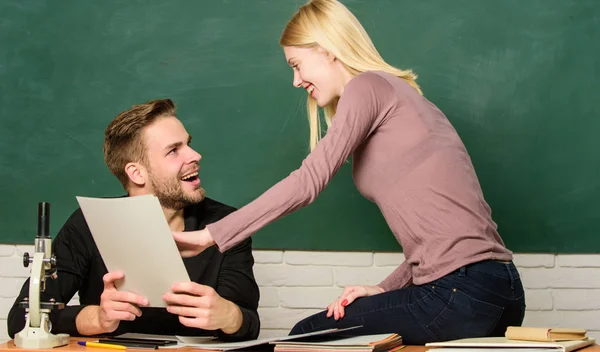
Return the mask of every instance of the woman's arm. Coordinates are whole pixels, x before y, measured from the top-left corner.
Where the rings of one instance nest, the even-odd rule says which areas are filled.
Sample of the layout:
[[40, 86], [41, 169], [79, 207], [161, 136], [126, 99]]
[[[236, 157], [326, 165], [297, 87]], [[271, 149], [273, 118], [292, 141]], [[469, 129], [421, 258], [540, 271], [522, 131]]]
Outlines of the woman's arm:
[[[199, 249], [211, 245], [213, 238], [222, 253], [273, 221], [289, 214], [313, 202], [352, 153], [369, 135], [375, 131], [385, 116], [395, 98], [392, 86], [382, 77], [375, 73], [367, 72], [356, 77], [348, 83], [338, 105], [337, 112], [327, 133], [312, 152], [306, 157], [301, 166], [287, 177], [272, 187], [252, 202], [217, 222], [208, 225], [204, 231], [174, 234], [180, 249]], [[187, 256], [192, 255], [194, 251], [190, 251]]]

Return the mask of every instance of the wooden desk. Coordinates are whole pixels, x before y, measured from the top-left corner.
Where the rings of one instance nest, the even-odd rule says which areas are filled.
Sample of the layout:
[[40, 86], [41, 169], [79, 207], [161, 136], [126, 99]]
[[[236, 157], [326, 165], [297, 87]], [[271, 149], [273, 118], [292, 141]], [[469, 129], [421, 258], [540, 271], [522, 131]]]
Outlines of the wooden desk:
[[[75, 338], [71, 337], [69, 345], [50, 349], [27, 350], [29, 351], [50, 352], [116, 352], [119, 350], [82, 346], [77, 344], [77, 341], [97, 341], [99, 338]], [[10, 352], [25, 351], [15, 346], [13, 341], [11, 340], [0, 345], [0, 352]], [[178, 348], [160, 349], [155, 351], [174, 352], [198, 352], [204, 350], [188, 347]], [[408, 346], [400, 351], [404, 352], [425, 352], [425, 346]], [[153, 351], [155, 350], [129, 348], [126, 350], [135, 350], [140, 352]], [[588, 352], [600, 352], [600, 348], [598, 351], [585, 351]], [[215, 352], [214, 350], [209, 352]]]
[[[113, 349], [93, 348], [77, 345], [77, 341], [97, 341], [97, 338], [75, 338], [71, 337], [69, 345], [51, 349], [44, 349], [32, 350], [30, 351], [49, 352], [114, 352], [117, 351]], [[15, 352], [23, 349], [21, 349], [15, 346], [12, 340], [0, 345], [0, 352]], [[424, 346], [408, 346], [400, 351], [404, 352], [425, 352], [427, 348]], [[187, 347], [180, 348], [161, 349], [164, 351], [183, 352], [197, 352], [203, 350]], [[596, 344], [588, 347], [577, 351], [580, 352], [600, 352], [600, 345]], [[137, 349], [137, 351], [151, 351], [144, 349]], [[135, 348], [127, 348], [129, 350]]]

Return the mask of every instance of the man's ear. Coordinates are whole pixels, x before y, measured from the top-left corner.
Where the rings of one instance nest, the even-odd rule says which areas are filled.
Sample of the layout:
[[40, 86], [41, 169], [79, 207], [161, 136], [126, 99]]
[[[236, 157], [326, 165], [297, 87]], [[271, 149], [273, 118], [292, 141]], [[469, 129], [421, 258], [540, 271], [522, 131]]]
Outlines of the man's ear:
[[148, 177], [147, 171], [145, 167], [139, 163], [135, 162], [128, 162], [125, 167], [125, 171], [128, 176], [130, 181], [137, 186], [142, 187], [147, 183]]

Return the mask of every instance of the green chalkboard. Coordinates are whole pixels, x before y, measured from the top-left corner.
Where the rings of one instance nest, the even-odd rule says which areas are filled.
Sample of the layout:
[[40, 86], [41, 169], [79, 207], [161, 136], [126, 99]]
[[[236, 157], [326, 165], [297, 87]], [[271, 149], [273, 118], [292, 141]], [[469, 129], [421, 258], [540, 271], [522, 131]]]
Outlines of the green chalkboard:
[[[170, 97], [177, 103], [179, 116], [194, 137], [193, 146], [202, 153], [201, 178], [209, 196], [235, 206], [243, 206], [299, 166], [308, 149], [303, 92], [292, 87], [292, 73], [277, 42], [282, 29], [301, 1], [282, 0], [140, 1], [43, 1], [5, 0], [0, 2], [0, 208], [0, 243], [34, 243], [38, 201], [52, 203], [51, 229], [54, 234], [77, 205], [74, 196], [120, 196], [121, 187], [102, 162], [103, 129], [118, 112], [151, 99]], [[600, 97], [600, 2], [551, 0], [451, 1], [349, 0], [345, 2], [363, 23], [384, 57], [395, 66], [415, 69], [426, 96], [445, 112], [462, 137], [472, 157], [485, 194], [506, 244], [516, 252], [600, 252], [600, 156], [600, 109], [595, 101]], [[266, 227], [255, 236], [255, 247], [316, 250], [400, 250], [377, 208], [359, 195], [352, 182], [349, 162], [314, 204]]]

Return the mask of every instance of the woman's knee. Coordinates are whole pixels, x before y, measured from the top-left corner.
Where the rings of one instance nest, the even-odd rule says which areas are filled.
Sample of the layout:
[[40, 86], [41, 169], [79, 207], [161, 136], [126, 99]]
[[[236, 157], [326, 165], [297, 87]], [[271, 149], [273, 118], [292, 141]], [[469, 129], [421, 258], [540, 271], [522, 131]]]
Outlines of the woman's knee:
[[[294, 335], [312, 332], [315, 331], [322, 330], [324, 325], [327, 323], [326, 316], [326, 311], [309, 316], [303, 319], [297, 323], [295, 325], [290, 332], [289, 335]], [[330, 319], [333, 320], [333, 318]]]

